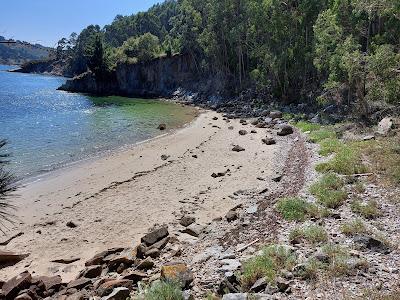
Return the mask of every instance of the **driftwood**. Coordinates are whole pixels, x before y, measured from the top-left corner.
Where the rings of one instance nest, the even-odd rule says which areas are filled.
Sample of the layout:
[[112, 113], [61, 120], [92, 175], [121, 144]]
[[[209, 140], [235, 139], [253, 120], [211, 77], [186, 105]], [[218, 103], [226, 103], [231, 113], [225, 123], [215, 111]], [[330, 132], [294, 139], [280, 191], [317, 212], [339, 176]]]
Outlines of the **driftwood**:
[[244, 251], [244, 250], [253, 245], [259, 241], [259, 239], [257, 239], [248, 244], [238, 249], [237, 251], [240, 252]]

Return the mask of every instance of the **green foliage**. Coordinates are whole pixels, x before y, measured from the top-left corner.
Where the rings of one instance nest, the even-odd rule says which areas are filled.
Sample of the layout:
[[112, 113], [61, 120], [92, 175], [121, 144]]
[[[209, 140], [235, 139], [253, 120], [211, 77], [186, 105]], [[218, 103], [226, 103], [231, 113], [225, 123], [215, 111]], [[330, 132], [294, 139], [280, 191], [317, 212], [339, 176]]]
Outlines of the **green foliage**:
[[310, 187], [310, 191], [317, 199], [321, 204], [328, 208], [336, 208], [342, 205], [347, 198], [347, 192], [343, 189], [344, 183], [342, 179], [335, 174], [329, 173], [323, 176], [319, 181], [315, 183]]
[[140, 62], [144, 61], [148, 61], [155, 58], [160, 55], [161, 49], [159, 39], [155, 36], [149, 33], [144, 33], [146, 34], [140, 36], [136, 38], [130, 38], [124, 42], [121, 48], [121, 52], [128, 58], [133, 58]]
[[[4, 221], [12, 223], [13, 219], [12, 210], [15, 210], [15, 206], [10, 203], [10, 198], [17, 188], [16, 183], [16, 178], [12, 174], [7, 171], [5, 167], [8, 163], [8, 159], [9, 155], [6, 153], [0, 153], [0, 231], [3, 231]], [[8, 143], [4, 140], [0, 140], [0, 151]]]
[[289, 240], [291, 241], [296, 240], [304, 240], [314, 245], [322, 242], [326, 242], [328, 239], [328, 235], [324, 227], [316, 225], [308, 225], [310, 226], [300, 227], [296, 228], [290, 232], [289, 236]]
[[296, 262], [296, 258], [294, 253], [287, 247], [283, 245], [271, 245], [263, 248], [261, 255], [256, 256], [252, 258], [243, 264], [243, 273], [241, 278], [243, 286], [250, 288], [257, 280], [261, 278], [265, 278], [269, 282], [273, 282], [279, 272], [285, 269], [289, 269], [293, 267]]
[[336, 276], [347, 275], [351, 270], [348, 261], [351, 258], [347, 249], [338, 245], [332, 244], [328, 244], [322, 247], [322, 252], [329, 257], [329, 263], [327, 269], [332, 275]]
[[151, 286], [145, 293], [144, 296], [144, 300], [183, 300], [182, 290], [179, 283], [178, 283], [171, 281], [155, 281]]

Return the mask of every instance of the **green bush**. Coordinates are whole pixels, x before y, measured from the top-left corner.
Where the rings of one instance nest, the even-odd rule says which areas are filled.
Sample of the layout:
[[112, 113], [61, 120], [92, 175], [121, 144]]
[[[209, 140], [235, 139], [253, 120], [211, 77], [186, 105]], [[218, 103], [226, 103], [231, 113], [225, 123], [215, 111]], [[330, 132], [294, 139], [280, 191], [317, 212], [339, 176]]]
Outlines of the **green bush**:
[[282, 215], [284, 219], [291, 221], [304, 221], [308, 213], [309, 203], [303, 199], [296, 197], [292, 197], [294, 198], [284, 198], [279, 200], [276, 206], [277, 211]]

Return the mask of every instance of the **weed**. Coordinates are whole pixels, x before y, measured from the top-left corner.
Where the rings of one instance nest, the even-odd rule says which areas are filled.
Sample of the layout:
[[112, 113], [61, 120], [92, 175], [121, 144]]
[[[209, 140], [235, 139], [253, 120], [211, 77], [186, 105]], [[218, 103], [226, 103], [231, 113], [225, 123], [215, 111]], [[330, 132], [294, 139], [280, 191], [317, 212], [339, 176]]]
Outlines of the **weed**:
[[288, 247], [281, 245], [271, 245], [263, 248], [261, 255], [252, 258], [246, 262], [243, 266], [242, 283], [246, 288], [250, 288], [257, 280], [261, 278], [265, 278], [269, 282], [273, 282], [280, 271], [284, 269], [290, 269], [295, 265], [296, 261], [296, 257]]

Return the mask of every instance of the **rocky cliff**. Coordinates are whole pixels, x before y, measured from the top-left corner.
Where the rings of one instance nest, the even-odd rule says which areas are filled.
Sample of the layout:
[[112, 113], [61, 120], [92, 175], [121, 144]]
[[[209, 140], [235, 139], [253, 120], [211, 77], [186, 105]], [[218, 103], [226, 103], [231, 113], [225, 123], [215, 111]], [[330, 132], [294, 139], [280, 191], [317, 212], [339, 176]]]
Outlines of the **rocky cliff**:
[[72, 77], [74, 76], [74, 71], [69, 67], [65, 67], [69, 65], [67, 61], [63, 60], [49, 59], [44, 60], [39, 60], [28, 62], [24, 64], [18, 69], [14, 70], [13, 72], [27, 73], [42, 74], [48, 74], [57, 76]]
[[177, 56], [159, 58], [151, 61], [134, 64], [122, 64], [118, 65], [115, 72], [106, 75], [101, 78], [97, 77], [91, 72], [87, 72], [67, 81], [60, 89], [73, 92], [80, 92], [93, 94], [149, 97], [170, 96], [177, 88], [189, 85], [196, 81], [198, 74], [195, 64], [188, 55], [175, 55]]

